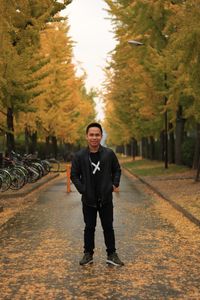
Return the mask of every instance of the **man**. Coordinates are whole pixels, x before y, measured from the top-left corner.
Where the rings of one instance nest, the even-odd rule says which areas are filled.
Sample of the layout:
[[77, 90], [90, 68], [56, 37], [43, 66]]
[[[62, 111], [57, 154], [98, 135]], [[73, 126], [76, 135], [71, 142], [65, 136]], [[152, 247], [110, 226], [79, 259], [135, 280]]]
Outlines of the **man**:
[[86, 133], [86, 139], [89, 147], [83, 149], [76, 153], [72, 162], [71, 175], [71, 179], [77, 189], [82, 196], [82, 208], [85, 225], [84, 236], [84, 255], [80, 262], [80, 265], [85, 265], [93, 263], [93, 257], [95, 245], [94, 241], [97, 216], [98, 211], [104, 234], [104, 238], [107, 254], [107, 258], [106, 263], [118, 266], [125, 265], [119, 258], [116, 252], [115, 243], [115, 238], [113, 226], [113, 209], [112, 194], [113, 190], [119, 186], [121, 171], [117, 157], [111, 149], [104, 147], [100, 144], [103, 134], [101, 125], [98, 123], [92, 123], [87, 126]]

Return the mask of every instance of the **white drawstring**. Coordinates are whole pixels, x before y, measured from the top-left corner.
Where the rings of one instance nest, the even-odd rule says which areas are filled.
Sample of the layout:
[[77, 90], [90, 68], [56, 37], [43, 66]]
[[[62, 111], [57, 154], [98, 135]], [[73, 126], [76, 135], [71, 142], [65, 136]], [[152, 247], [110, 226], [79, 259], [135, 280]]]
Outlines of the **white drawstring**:
[[94, 167], [93, 174], [95, 174], [97, 170], [100, 171], [100, 162], [99, 160], [97, 164], [96, 164], [92, 162], [91, 163]]

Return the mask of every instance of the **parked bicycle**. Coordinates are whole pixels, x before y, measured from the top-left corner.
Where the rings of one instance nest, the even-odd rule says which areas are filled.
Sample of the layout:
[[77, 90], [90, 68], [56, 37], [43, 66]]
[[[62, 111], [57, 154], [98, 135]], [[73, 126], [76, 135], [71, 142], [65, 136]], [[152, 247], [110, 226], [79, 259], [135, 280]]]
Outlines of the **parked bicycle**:
[[16, 190], [22, 188], [25, 184], [29, 183], [33, 183], [49, 173], [50, 172], [60, 172], [60, 162], [57, 160], [52, 158], [47, 160], [48, 159], [42, 160], [35, 156], [30, 154], [26, 155], [21, 155], [13, 151], [9, 157], [3, 157], [2, 162], [0, 168], [0, 192], [4, 192], [9, 189]]

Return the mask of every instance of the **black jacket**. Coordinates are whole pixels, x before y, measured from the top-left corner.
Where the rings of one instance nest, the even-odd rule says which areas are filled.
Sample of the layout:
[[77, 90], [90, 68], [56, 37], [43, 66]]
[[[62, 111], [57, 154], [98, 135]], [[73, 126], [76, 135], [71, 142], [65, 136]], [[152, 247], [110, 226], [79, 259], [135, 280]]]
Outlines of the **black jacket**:
[[[81, 150], [76, 153], [72, 162], [71, 175], [71, 179], [77, 189], [82, 196], [82, 201], [87, 205], [96, 207], [97, 203], [97, 199], [96, 199], [94, 187], [92, 179], [92, 174], [91, 165], [89, 159], [89, 149], [88, 147]], [[99, 181], [99, 195], [98, 200], [103, 204], [112, 200], [113, 185], [117, 187], [119, 186], [120, 179], [121, 173], [121, 169], [117, 158], [115, 154], [111, 149], [104, 147], [100, 145], [99, 151], [100, 157], [100, 165], [101, 171]]]

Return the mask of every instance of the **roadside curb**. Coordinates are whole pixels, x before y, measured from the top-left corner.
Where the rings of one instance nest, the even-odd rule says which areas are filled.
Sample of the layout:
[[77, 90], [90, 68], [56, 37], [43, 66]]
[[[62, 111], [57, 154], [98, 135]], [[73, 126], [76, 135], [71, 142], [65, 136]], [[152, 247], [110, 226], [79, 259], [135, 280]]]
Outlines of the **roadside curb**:
[[[57, 174], [52, 174], [52, 176], [50, 177], [45, 177], [35, 183], [31, 184], [30, 186], [27, 190], [23, 191], [23, 189], [20, 193], [20, 191], [12, 192], [7, 194], [3, 194], [3, 192], [0, 196], [0, 200], [3, 199], [15, 198], [19, 198], [27, 196], [28, 194], [42, 186], [46, 183], [54, 179], [59, 176], [59, 173], [55, 173]], [[1, 206], [0, 208], [1, 210]]]
[[127, 169], [123, 167], [122, 170], [125, 176], [128, 176], [129, 178], [134, 177], [136, 178], [144, 184], [148, 186], [151, 190], [164, 200], [168, 202], [171, 206], [181, 213], [182, 215], [188, 219], [194, 224], [200, 228], [200, 220], [198, 219], [189, 212], [184, 208], [165, 195], [164, 194], [164, 193], [160, 191], [149, 183], [144, 179], [135, 174], [133, 174]]

